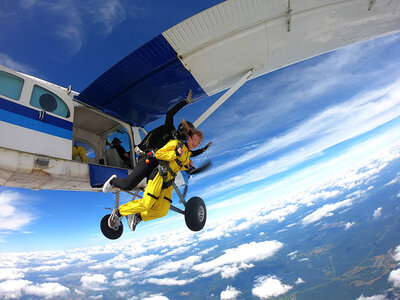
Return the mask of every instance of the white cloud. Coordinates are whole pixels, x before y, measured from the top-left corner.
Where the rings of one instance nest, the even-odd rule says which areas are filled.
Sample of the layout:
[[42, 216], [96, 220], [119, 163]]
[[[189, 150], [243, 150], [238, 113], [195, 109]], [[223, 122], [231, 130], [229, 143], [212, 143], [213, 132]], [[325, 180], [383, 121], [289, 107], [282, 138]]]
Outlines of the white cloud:
[[31, 222], [37, 218], [34, 215], [26, 211], [26, 208], [23, 200], [23, 196], [19, 193], [8, 191], [0, 192], [0, 231], [5, 230], [19, 231], [26, 227]]
[[55, 297], [59, 297], [63, 298], [67, 296], [70, 292], [71, 291], [67, 288], [63, 286], [58, 283], [44, 283], [40, 284], [32, 285], [25, 287], [25, 293], [29, 295], [35, 295], [33, 296], [43, 297], [47, 299]]
[[102, 274], [95, 274], [93, 275], [86, 275], [82, 276], [80, 280], [82, 284], [82, 288], [97, 291], [103, 290], [105, 289], [104, 285], [107, 284], [107, 278]]
[[328, 216], [332, 216], [333, 214], [332, 212], [340, 208], [344, 207], [351, 206], [353, 203], [351, 199], [347, 199], [340, 202], [335, 203], [331, 204], [327, 204], [320, 208], [303, 218], [302, 222], [304, 223], [302, 224], [308, 224], [319, 221], [321, 219]]
[[24, 278], [26, 270], [23, 270], [15, 268], [0, 268], [0, 279], [1, 281], [6, 280], [13, 280], [20, 279]]
[[191, 247], [192, 246], [188, 246], [184, 247], [178, 247], [167, 252], [166, 255], [170, 256], [175, 255], [181, 254], [187, 252]]
[[121, 287], [130, 285], [133, 282], [129, 279], [119, 279], [117, 280], [112, 282], [113, 287], [114, 286]]
[[298, 250], [297, 250], [295, 251], [294, 251], [288, 254], [287, 256], [289, 256], [291, 260], [294, 260], [297, 256]]
[[158, 285], [177, 286], [175, 285], [181, 286], [185, 285], [194, 281], [195, 279], [195, 278], [184, 280], [186, 279], [178, 279], [175, 277], [173, 278], [150, 278], [145, 280], [144, 282], [147, 283], [152, 283]]
[[376, 209], [373, 214], [373, 217], [375, 220], [381, 217], [382, 215], [382, 207], [380, 207]]
[[84, 292], [77, 289], [74, 289], [74, 291], [78, 296], [82, 296], [86, 294]]
[[65, 263], [60, 263], [62, 264], [52, 266], [44, 265], [38, 267], [34, 267], [30, 268], [30, 271], [35, 272], [42, 272], [57, 271], [65, 269], [69, 267], [69, 265]]
[[167, 300], [169, 299], [161, 294], [153, 294], [155, 295], [151, 295], [141, 299], [145, 300]]
[[118, 271], [114, 273], [113, 278], [116, 279], [121, 279], [127, 276], [124, 272], [120, 271]]
[[263, 299], [268, 299], [270, 298], [279, 296], [289, 291], [289, 290], [293, 287], [288, 285], [282, 284], [280, 280], [275, 276], [265, 276], [257, 279], [252, 290], [253, 295]]
[[115, 27], [124, 21], [126, 17], [125, 10], [123, 6], [119, 0], [105, 0], [99, 1], [101, 2], [97, 1], [89, 1], [88, 4], [87, 11], [92, 17], [94, 22], [101, 24], [103, 28], [103, 34], [108, 35], [112, 32]]
[[304, 258], [297, 260], [300, 262], [307, 261], [310, 259], [308, 258]]
[[386, 295], [377, 295], [366, 297], [363, 295], [362, 295], [355, 300], [386, 300], [388, 299], [384, 296]]
[[24, 73], [31, 74], [34, 72], [33, 68], [27, 65], [22, 64], [16, 61], [8, 55], [3, 53], [0, 53], [0, 65], [4, 66], [13, 70]]
[[303, 284], [306, 282], [301, 278], [299, 277], [296, 281], [295, 283], [296, 285]]
[[219, 247], [217, 246], [219, 245], [216, 245], [210, 248], [205, 249], [197, 253], [200, 255], [201, 256], [205, 255], [209, 253]]
[[[156, 254], [142, 256], [138, 256], [131, 259], [124, 254], [120, 254], [106, 261], [90, 266], [89, 269], [96, 270], [100, 270], [105, 268], [120, 269], [129, 269], [132, 271], [139, 271], [141, 270], [151, 263], [161, 258], [163, 256]], [[126, 252], [121, 249], [120, 253], [121, 252]]]
[[254, 264], [248, 264], [242, 263], [238, 265], [238, 264], [229, 265], [221, 267], [221, 277], [224, 278], [234, 278], [241, 270], [248, 269], [254, 267]]
[[400, 245], [395, 248], [393, 258], [394, 256], [395, 261], [400, 262]]
[[171, 272], [190, 270], [194, 264], [200, 262], [201, 260], [201, 256], [190, 256], [186, 258], [181, 260], [175, 261], [169, 261], [162, 263], [159, 267], [155, 268], [148, 272], [150, 276], [161, 276]]
[[388, 281], [393, 284], [394, 287], [399, 288], [400, 286], [400, 269], [398, 269], [391, 271], [391, 273], [389, 275]]
[[243, 244], [235, 248], [227, 249], [224, 254], [213, 260], [206, 262], [193, 266], [193, 270], [203, 273], [219, 271], [223, 266], [245, 263], [250, 263], [252, 262], [264, 260], [274, 255], [283, 245], [280, 241], [266, 241], [261, 243], [252, 242], [248, 244]]
[[150, 254], [152, 255], [148, 255], [139, 257], [132, 259], [131, 259], [125, 262], [125, 265], [131, 266], [131, 269], [129, 270], [136, 270], [145, 268], [147, 266], [153, 262], [158, 260], [162, 258], [163, 257], [157, 254], [156, 255]]
[[32, 284], [32, 282], [27, 280], [23, 280], [22, 279], [18, 280], [9, 280], [1, 282], [0, 283], [0, 297], [6, 299], [20, 298], [23, 294], [24, 289], [28, 286]]
[[237, 290], [237, 289], [233, 287], [228, 285], [225, 290], [221, 292], [220, 297], [221, 300], [235, 300], [237, 297], [241, 292]]
[[79, 5], [74, 0], [66, 0], [61, 2], [57, 2], [49, 0], [37, 0], [33, 1], [22, 1], [20, 9], [30, 16], [40, 9], [42, 16], [54, 18], [59, 22], [53, 22], [49, 29], [48, 27], [46, 33], [54, 36], [63, 41], [69, 50], [70, 54], [74, 54], [80, 51], [89, 32], [104, 36], [108, 36], [114, 29], [117, 26], [126, 19], [125, 9], [119, 0], [114, 0], [88, 1]]
[[354, 226], [355, 224], [355, 222], [347, 222], [345, 225], [345, 230], [347, 230]]

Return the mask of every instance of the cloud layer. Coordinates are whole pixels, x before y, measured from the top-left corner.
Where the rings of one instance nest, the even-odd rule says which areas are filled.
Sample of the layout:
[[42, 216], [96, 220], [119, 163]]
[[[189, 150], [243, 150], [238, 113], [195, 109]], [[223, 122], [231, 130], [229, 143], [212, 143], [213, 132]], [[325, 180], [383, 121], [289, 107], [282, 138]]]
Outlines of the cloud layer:
[[[117, 292], [120, 297], [135, 299], [168, 299], [165, 294], [168, 288], [178, 289], [182, 295], [191, 295], [193, 287], [209, 280], [217, 280], [224, 283], [219, 289], [213, 292], [222, 299], [232, 299], [250, 294], [261, 299], [267, 299], [283, 295], [308, 284], [313, 278], [304, 278], [305, 274], [297, 273], [290, 280], [261, 267], [276, 262], [278, 255], [288, 264], [312, 263], [312, 255], [300, 250], [293, 250], [292, 239], [285, 242], [271, 238], [273, 232], [257, 231], [258, 227], [268, 224], [264, 229], [279, 228], [276, 237], [291, 231], [334, 226], [347, 234], [356, 222], [349, 220], [336, 225], [336, 221], [329, 225], [332, 214], [339, 214], [368, 198], [368, 193], [374, 193], [373, 183], [393, 163], [400, 159], [400, 143], [384, 152], [380, 153], [354, 168], [345, 171], [299, 193], [282, 197], [275, 201], [267, 201], [259, 209], [246, 211], [229, 217], [209, 221], [202, 232], [194, 233], [184, 229], [173, 234], [165, 233], [120, 243], [110, 242], [103, 246], [66, 250], [38, 252], [10, 253], [0, 253], [0, 297], [14, 299], [26, 296], [46, 298], [67, 298], [72, 299], [109, 297]], [[387, 276], [388, 283], [395, 289], [399, 288], [400, 276], [399, 269], [395, 268]], [[253, 285], [249, 291], [233, 284], [235, 279], [244, 276]], [[400, 245], [392, 250], [392, 256], [396, 263], [400, 261]], [[393, 181], [398, 176], [395, 172], [387, 182]], [[13, 210], [5, 205], [4, 213]], [[11, 199], [12, 194], [7, 194], [3, 199]], [[371, 211], [365, 222], [371, 219]], [[382, 206], [382, 217], [384, 217], [384, 206]], [[251, 273], [258, 268], [258, 274]], [[3, 202], [11, 205], [9, 200]]]

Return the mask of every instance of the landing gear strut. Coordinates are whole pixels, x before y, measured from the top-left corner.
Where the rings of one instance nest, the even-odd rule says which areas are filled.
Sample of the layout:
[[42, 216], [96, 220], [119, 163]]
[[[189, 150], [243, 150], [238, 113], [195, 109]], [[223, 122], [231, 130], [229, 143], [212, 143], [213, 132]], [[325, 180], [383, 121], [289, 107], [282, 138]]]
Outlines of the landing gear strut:
[[[190, 198], [187, 202], [175, 183], [172, 184], [174, 188], [181, 201], [185, 207], [184, 211], [180, 209], [173, 205], [171, 205], [169, 209], [184, 215], [186, 224], [189, 229], [193, 231], [198, 231], [202, 230], [205, 225], [207, 216], [206, 207], [204, 201], [199, 197], [194, 197]], [[106, 214], [102, 219], [100, 223], [100, 227], [103, 234], [106, 238], [114, 240], [117, 239], [122, 235], [123, 231], [122, 221], [117, 229], [110, 228], [108, 225], [108, 220], [111, 214]], [[119, 208], [119, 198], [120, 190], [116, 190], [115, 208]], [[138, 197], [142, 197], [139, 194], [126, 191], [124, 191], [134, 196], [132, 200]]]

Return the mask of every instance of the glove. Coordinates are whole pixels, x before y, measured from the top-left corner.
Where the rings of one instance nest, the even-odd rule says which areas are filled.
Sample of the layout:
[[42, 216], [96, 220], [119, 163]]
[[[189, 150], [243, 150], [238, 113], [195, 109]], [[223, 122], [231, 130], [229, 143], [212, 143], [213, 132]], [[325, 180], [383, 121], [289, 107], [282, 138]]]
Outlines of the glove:
[[139, 154], [137, 155], [141, 156], [145, 154], [137, 145], [134, 150], [136, 154]]
[[204, 152], [209, 148], [212, 143], [213, 142], [209, 142], [202, 150], [202, 152]]
[[189, 105], [189, 103], [193, 103], [194, 101], [192, 98], [193, 93], [191, 89], [189, 89], [189, 91], [185, 99], [185, 100]]

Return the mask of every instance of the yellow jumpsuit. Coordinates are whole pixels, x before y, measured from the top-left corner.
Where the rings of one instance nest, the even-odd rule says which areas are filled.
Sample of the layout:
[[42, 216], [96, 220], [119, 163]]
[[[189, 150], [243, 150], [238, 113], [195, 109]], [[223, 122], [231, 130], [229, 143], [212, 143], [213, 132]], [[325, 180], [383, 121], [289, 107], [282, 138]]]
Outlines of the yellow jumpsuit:
[[73, 146], [72, 151], [72, 159], [75, 160], [76, 156], [80, 155], [79, 156], [82, 162], [86, 162], [87, 163], [88, 161], [84, 147], [80, 146]]
[[[162, 176], [158, 173], [153, 180], [149, 180], [148, 184], [144, 192], [143, 198], [131, 201], [120, 206], [119, 209], [120, 214], [124, 216], [140, 213], [142, 220], [147, 221], [165, 216], [168, 213], [172, 199], [173, 186], [172, 185], [165, 189], [161, 189], [164, 181]], [[182, 147], [183, 153], [178, 157], [176, 151], [180, 141], [176, 140], [171, 140], [163, 147], [156, 152], [155, 156], [158, 160], [169, 161], [169, 166], [174, 173], [183, 170], [187, 170], [186, 165], [189, 164], [191, 152], [184, 143]], [[168, 171], [167, 176], [167, 181], [173, 180], [173, 176]], [[181, 166], [174, 160], [177, 159], [181, 162]]]

